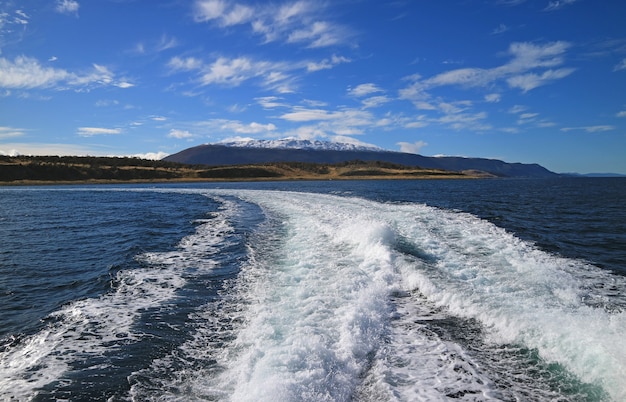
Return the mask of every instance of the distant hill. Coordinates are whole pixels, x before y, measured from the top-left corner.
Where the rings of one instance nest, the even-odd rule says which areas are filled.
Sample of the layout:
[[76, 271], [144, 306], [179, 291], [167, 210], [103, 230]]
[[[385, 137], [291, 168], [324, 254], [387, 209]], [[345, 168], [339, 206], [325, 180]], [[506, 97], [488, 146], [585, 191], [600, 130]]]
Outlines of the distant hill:
[[344, 149], [331, 143], [318, 142], [322, 146], [312, 146], [305, 148], [290, 147], [292, 148], [281, 147], [279, 142], [271, 145], [266, 142], [264, 147], [256, 146], [250, 141], [246, 141], [245, 145], [221, 144], [208, 144], [192, 147], [166, 157], [164, 161], [195, 165], [208, 165], [212, 166], [227, 165], [259, 164], [275, 162], [297, 162], [331, 164], [357, 160], [364, 161], [378, 161], [427, 169], [440, 169], [450, 171], [482, 171], [500, 177], [558, 177], [559, 175], [537, 164], [509, 163], [497, 159], [453, 157], [430, 157], [414, 154], [390, 151], [372, 148], [366, 148]]
[[467, 171], [459, 173], [436, 169], [424, 169], [381, 162], [365, 162], [361, 161], [332, 164], [321, 164], [297, 162], [231, 165], [215, 166], [181, 164], [163, 161], [151, 161], [134, 158], [53, 156], [0, 156], [0, 185], [56, 184], [61, 183], [118, 183], [122, 182], [229, 181], [282, 180], [409, 179], [441, 179], [450, 178], [459, 179], [484, 178], [490, 176], [482, 172]]

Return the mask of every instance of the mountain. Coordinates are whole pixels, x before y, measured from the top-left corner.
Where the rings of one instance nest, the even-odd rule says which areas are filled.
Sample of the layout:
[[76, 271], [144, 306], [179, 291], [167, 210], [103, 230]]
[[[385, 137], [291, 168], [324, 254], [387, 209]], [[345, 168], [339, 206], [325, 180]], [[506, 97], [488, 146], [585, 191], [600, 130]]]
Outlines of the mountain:
[[452, 171], [476, 170], [486, 172], [501, 177], [558, 177], [559, 175], [537, 164], [509, 163], [500, 160], [481, 158], [449, 157], [430, 157], [414, 154], [390, 151], [374, 147], [363, 147], [350, 144], [330, 143], [321, 141], [293, 140], [261, 141], [252, 140], [233, 143], [209, 144], [192, 147], [166, 157], [164, 161], [198, 165], [228, 165], [257, 164], [273, 162], [292, 162], [323, 163], [330, 164], [356, 160], [367, 161], [379, 161], [431, 169], [442, 169]]
[[374, 151], [385, 152], [385, 150], [377, 146], [335, 142], [322, 141], [318, 140], [303, 140], [288, 138], [287, 139], [269, 140], [264, 140], [246, 139], [228, 142], [221, 142], [214, 145], [222, 145], [234, 147], [251, 148], [286, 149], [328, 150], [343, 151]]

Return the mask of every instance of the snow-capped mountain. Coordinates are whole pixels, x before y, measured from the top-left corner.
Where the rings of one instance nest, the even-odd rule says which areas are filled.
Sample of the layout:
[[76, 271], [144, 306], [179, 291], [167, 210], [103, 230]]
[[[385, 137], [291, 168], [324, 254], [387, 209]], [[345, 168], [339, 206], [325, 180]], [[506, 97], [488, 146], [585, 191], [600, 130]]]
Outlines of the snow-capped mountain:
[[325, 150], [342, 151], [375, 151], [380, 152], [387, 151], [374, 145], [362, 144], [357, 144], [334, 142], [315, 140], [303, 140], [290, 138], [285, 139], [269, 140], [245, 139], [227, 142], [221, 142], [214, 145], [218, 145], [245, 148], [285, 149]]

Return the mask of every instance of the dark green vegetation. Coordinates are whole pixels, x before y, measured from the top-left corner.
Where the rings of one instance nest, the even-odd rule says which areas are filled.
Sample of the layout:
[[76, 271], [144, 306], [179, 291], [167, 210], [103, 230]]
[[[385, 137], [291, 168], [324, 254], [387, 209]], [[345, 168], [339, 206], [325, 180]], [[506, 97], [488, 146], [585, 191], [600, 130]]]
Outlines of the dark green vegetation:
[[126, 182], [204, 181], [271, 180], [325, 180], [330, 179], [457, 178], [490, 177], [482, 171], [454, 172], [437, 169], [425, 169], [378, 161], [350, 161], [328, 164], [301, 162], [280, 162], [221, 166], [191, 165], [162, 161], [154, 161], [135, 158], [95, 157], [20, 156], [14, 157], [0, 156], [0, 184], [89, 183]]

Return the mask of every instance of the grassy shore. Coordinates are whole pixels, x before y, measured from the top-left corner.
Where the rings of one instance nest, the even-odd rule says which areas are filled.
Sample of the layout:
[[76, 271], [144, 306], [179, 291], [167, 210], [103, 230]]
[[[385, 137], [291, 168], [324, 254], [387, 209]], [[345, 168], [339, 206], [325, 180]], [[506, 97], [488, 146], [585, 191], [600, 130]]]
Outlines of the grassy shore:
[[293, 162], [224, 166], [188, 165], [159, 161], [152, 161], [135, 158], [90, 157], [0, 156], [0, 185], [29, 185], [52, 184], [181, 182], [258, 181], [305, 180], [419, 179], [460, 179], [494, 177], [484, 172], [472, 171], [456, 172], [433, 169], [425, 169], [381, 162], [353, 161], [335, 164], [320, 164]]

